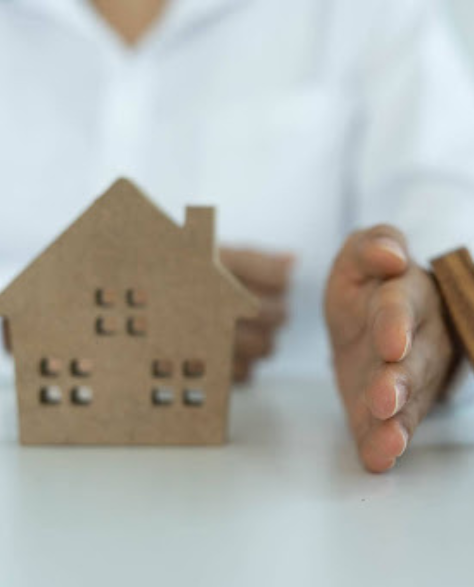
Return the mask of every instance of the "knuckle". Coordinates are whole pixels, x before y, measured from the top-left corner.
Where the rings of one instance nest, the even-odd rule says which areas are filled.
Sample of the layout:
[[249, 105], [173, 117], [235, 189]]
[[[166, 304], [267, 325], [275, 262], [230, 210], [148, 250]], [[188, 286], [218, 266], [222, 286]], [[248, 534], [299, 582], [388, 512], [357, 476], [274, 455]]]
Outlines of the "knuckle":
[[355, 250], [359, 247], [362, 239], [363, 231], [357, 230], [349, 234], [344, 241], [342, 246], [339, 250], [334, 260], [333, 271], [337, 271], [345, 266], [348, 260], [352, 258]]
[[392, 290], [388, 288], [383, 284], [374, 292], [371, 305], [373, 313], [377, 313], [384, 308], [391, 304], [393, 299], [393, 295]]
[[272, 354], [273, 350], [273, 339], [270, 334], [262, 330], [258, 330], [249, 327], [241, 326], [237, 331], [235, 349], [235, 355], [238, 356], [262, 358]]
[[379, 286], [379, 287], [373, 295], [372, 301], [370, 306], [371, 322], [374, 327], [382, 317], [382, 322], [386, 323], [386, 319], [391, 319], [394, 317], [403, 315], [409, 313], [409, 304], [403, 293], [395, 283], [387, 282]]
[[361, 230], [355, 230], [348, 235], [344, 243], [343, 250], [347, 250], [357, 245], [363, 236], [365, 231]]
[[272, 327], [278, 327], [285, 323], [288, 319], [288, 310], [287, 305], [284, 300], [280, 299], [276, 300], [269, 300], [263, 303], [259, 318], [262, 324]]
[[250, 363], [239, 360], [236, 360], [234, 363], [233, 377], [236, 382], [243, 382], [249, 379], [250, 373]]
[[403, 292], [398, 281], [394, 280], [391, 280], [381, 283], [375, 295], [376, 300], [379, 306], [391, 306], [398, 305], [403, 302], [404, 296]]
[[290, 315], [288, 307], [287, 307], [285, 303], [280, 309], [276, 323], [277, 323], [277, 326], [281, 326], [285, 324], [289, 321]]
[[292, 265], [286, 261], [280, 258], [274, 258], [267, 263], [268, 279], [269, 284], [272, 285], [275, 290], [279, 292], [286, 292], [290, 284], [292, 272]]
[[261, 357], [267, 357], [273, 353], [273, 341], [272, 337], [267, 335], [268, 336], [262, 336], [260, 339], [256, 349], [256, 354]]
[[248, 342], [247, 329], [243, 324], [239, 324], [236, 331], [235, 340], [235, 354], [238, 355], [242, 352], [241, 351], [248, 347]]
[[368, 234], [370, 238], [378, 238], [383, 237], [390, 238], [402, 245], [406, 245], [406, 240], [403, 232], [396, 227], [390, 224], [381, 223], [376, 225], [370, 229], [369, 228]]

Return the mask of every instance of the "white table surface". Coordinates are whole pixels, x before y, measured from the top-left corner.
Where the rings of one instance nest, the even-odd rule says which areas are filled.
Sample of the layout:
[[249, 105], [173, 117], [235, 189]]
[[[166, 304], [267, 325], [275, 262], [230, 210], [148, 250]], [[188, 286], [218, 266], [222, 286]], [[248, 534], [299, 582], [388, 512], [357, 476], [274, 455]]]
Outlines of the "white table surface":
[[331, 385], [315, 381], [266, 381], [234, 393], [230, 445], [218, 449], [102, 448], [25, 448], [17, 445], [14, 390], [0, 386], [0, 587], [153, 586], [259, 587], [416, 586], [468, 587], [474, 584], [474, 407], [434, 416], [422, 426], [408, 455], [390, 475], [372, 477], [360, 468], [345, 427], [342, 412]]

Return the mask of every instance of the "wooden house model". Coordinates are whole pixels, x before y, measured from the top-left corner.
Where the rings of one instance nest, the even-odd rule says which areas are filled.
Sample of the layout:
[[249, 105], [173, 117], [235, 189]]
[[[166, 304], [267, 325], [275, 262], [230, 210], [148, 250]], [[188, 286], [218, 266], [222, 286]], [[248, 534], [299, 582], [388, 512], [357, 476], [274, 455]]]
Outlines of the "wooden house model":
[[0, 295], [0, 315], [8, 320], [13, 344], [21, 442], [25, 444], [222, 444], [226, 436], [235, 324], [237, 319], [254, 316], [259, 308], [256, 301], [218, 261], [214, 241], [214, 209], [206, 207], [188, 207], [184, 227], [176, 225], [127, 180], [119, 180], [81, 216]]

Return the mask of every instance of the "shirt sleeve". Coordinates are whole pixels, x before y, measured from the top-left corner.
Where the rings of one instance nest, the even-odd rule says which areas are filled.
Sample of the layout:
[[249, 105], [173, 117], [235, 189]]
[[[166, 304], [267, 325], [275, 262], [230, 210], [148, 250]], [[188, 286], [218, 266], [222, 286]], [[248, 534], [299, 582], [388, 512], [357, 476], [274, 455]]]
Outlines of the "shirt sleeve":
[[[416, 261], [428, 267], [429, 259], [465, 244], [474, 254], [474, 101], [473, 76], [458, 47], [447, 17], [435, 2], [398, 0], [393, 2], [382, 2], [383, 8], [374, 22], [359, 73], [360, 120], [356, 145], [354, 221], [357, 228], [383, 223], [394, 224], [407, 235], [410, 251]], [[449, 395], [451, 405], [474, 400], [474, 376], [465, 361], [454, 380]]]
[[382, 1], [383, 8], [374, 22], [359, 73], [360, 110], [354, 183], [355, 211], [355, 226], [360, 227], [387, 222], [397, 226], [406, 233], [413, 257], [424, 265], [433, 257], [460, 245], [466, 245], [474, 251], [474, 79], [459, 49], [446, 17], [434, 2], [396, 0], [392, 2]]

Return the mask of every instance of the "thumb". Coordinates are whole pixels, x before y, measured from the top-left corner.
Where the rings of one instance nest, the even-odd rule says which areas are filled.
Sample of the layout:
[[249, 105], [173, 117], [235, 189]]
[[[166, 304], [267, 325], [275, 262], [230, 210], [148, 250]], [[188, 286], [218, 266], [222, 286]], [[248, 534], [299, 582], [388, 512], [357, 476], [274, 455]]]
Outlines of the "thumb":
[[344, 277], [355, 283], [362, 283], [373, 278], [381, 279], [399, 276], [405, 272], [409, 264], [409, 256], [408, 249], [404, 235], [396, 228], [386, 225], [380, 225], [373, 228], [353, 233], [347, 240], [336, 260], [334, 270], [342, 273]]

